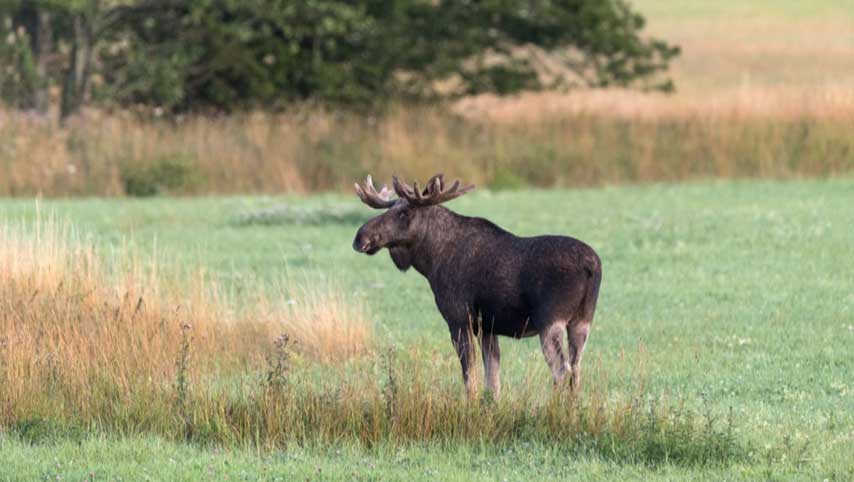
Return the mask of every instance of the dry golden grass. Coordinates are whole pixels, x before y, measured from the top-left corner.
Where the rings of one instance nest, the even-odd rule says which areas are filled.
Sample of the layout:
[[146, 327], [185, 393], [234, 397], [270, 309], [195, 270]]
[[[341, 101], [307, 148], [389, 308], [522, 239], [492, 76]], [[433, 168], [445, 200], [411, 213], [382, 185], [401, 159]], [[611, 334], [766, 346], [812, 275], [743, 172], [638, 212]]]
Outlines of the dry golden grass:
[[[200, 276], [186, 284], [172, 283], [166, 290], [151, 263], [113, 261], [111, 272], [91, 247], [75, 242], [72, 230], [52, 220], [28, 227], [0, 225], [0, 415], [0, 419], [13, 420], [35, 415], [78, 418], [90, 423], [106, 412], [133, 404], [146, 404], [171, 392], [175, 383], [185, 387], [208, 380], [263, 372], [274, 349], [274, 339], [284, 333], [292, 337], [308, 358], [342, 362], [365, 353], [371, 334], [363, 309], [334, 292], [303, 288], [309, 303], [276, 310], [271, 303], [262, 308], [236, 309], [219, 295], [215, 285]], [[120, 404], [108, 410], [104, 405]]]
[[744, 87], [733, 90], [706, 95], [647, 93], [625, 90], [611, 90], [589, 91], [566, 94], [554, 93], [529, 93], [507, 98], [485, 95], [464, 99], [454, 104], [454, 111], [469, 120], [501, 125], [524, 125], [535, 128], [545, 122], [581, 116], [595, 116], [645, 122], [683, 121], [730, 122], [735, 129], [748, 121], [763, 121], [780, 123], [801, 121], [850, 123], [854, 117], [854, 83], [837, 85], [829, 84], [808, 90], [800, 87]]
[[621, 91], [528, 94], [502, 99], [486, 96], [462, 100], [450, 107], [393, 107], [379, 118], [311, 109], [284, 114], [249, 114], [218, 118], [191, 117], [181, 120], [142, 121], [126, 114], [110, 115], [96, 113], [68, 128], [58, 128], [24, 115], [10, 113], [0, 116], [0, 166], [7, 175], [0, 176], [0, 195], [115, 195], [160, 190], [177, 194], [345, 190], [368, 172], [381, 179], [396, 174], [419, 180], [440, 171], [482, 185], [497, 187], [598, 185], [608, 183], [674, 181], [700, 178], [829, 176], [854, 172], [854, 87], [839, 86], [809, 91], [785, 88], [748, 89], [706, 96], [646, 94]]
[[290, 300], [291, 305], [273, 310], [274, 316], [286, 316], [284, 323], [290, 341], [294, 343], [293, 348], [314, 360], [324, 363], [341, 363], [364, 354], [369, 348], [373, 335], [370, 323], [364, 315], [365, 311], [359, 302], [347, 299], [339, 292], [331, 288], [321, 289], [304, 287], [296, 290], [298, 300]]

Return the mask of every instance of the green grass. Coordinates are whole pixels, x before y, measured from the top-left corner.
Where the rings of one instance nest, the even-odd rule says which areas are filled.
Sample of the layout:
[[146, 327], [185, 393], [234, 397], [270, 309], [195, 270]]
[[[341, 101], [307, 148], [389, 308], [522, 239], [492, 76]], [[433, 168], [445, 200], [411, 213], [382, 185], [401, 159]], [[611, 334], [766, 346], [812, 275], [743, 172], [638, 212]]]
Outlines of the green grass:
[[[168, 443], [152, 438], [125, 439], [93, 438], [80, 443], [31, 446], [0, 438], [0, 480], [86, 480], [90, 473], [95, 474], [94, 480], [146, 480], [193, 481], [199, 480], [276, 481], [307, 480], [339, 481], [436, 480], [450, 481], [605, 480], [640, 481], [649, 479], [650, 471], [635, 465], [614, 464], [593, 457], [583, 457], [548, 446], [525, 443], [504, 446], [448, 447], [435, 446], [403, 447], [383, 446], [368, 452], [347, 447], [305, 447], [291, 446], [272, 454], [243, 449], [203, 449], [191, 446]], [[665, 465], [654, 472], [660, 480], [684, 480], [697, 474], [689, 468]], [[749, 468], [736, 466], [710, 471], [711, 474], [749, 473]]]
[[[589, 381], [608, 376], [606, 389], [624, 393], [635, 383], [620, 372], [625, 365], [642, 366], [647, 392], [724, 416], [732, 409], [736, 437], [753, 452], [746, 459], [701, 466], [654, 465], [605, 458], [598, 452], [557, 453], [532, 444], [388, 447], [325, 446], [256, 453], [246, 448], [207, 449], [146, 438], [100, 439], [29, 445], [11, 434], [0, 437], [0, 480], [22, 474], [22, 480], [54, 475], [85, 475], [90, 469], [122, 479], [194, 479], [212, 470], [251, 480], [270, 480], [273, 474], [316, 478], [319, 466], [324, 478], [348, 480], [354, 470], [360, 478], [425, 480], [516, 479], [569, 477], [622, 480], [733, 479], [850, 480], [854, 475], [854, 396], [852, 344], [854, 340], [854, 208], [854, 180], [817, 180], [791, 182], [745, 181], [567, 191], [476, 192], [453, 202], [451, 208], [465, 214], [486, 216], [518, 234], [559, 233], [579, 237], [598, 249], [604, 264], [603, 288], [585, 360]], [[382, 345], [418, 346], [448, 364], [454, 358], [444, 323], [436, 312], [427, 282], [416, 273], [398, 273], [385, 253], [372, 257], [355, 254], [349, 245], [360, 221], [373, 213], [353, 197], [327, 196], [308, 197], [251, 197], [135, 200], [92, 200], [42, 201], [40, 209], [70, 220], [104, 252], [127, 241], [139, 252], [157, 254], [163, 269], [192, 270], [200, 266], [219, 277], [236, 297], [257, 284], [275, 284], [285, 276], [311, 281], [329, 280], [368, 303]], [[549, 377], [536, 340], [502, 340], [504, 387], [532, 386], [550, 390]], [[0, 202], [0, 216], [7, 221], [35, 218], [34, 201], [8, 200]]]

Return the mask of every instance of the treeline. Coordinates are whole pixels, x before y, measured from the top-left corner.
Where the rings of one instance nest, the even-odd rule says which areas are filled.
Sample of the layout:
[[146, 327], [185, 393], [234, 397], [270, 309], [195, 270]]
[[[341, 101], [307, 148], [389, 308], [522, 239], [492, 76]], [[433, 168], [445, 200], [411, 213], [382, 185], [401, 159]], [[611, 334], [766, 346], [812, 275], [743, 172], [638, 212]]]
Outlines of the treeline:
[[0, 67], [0, 96], [8, 107], [47, 111], [53, 98], [59, 100], [61, 119], [74, 114], [86, 103], [120, 107], [144, 105], [170, 112], [210, 110], [219, 112], [255, 108], [277, 108], [305, 98], [333, 105], [371, 106], [391, 98], [429, 99], [485, 92], [510, 93], [519, 91], [579, 86], [637, 86], [650, 89], [672, 89], [665, 69], [679, 49], [660, 40], [643, 36], [644, 19], [623, 0], [444, 1], [437, 0], [3, 0], [0, 4]]

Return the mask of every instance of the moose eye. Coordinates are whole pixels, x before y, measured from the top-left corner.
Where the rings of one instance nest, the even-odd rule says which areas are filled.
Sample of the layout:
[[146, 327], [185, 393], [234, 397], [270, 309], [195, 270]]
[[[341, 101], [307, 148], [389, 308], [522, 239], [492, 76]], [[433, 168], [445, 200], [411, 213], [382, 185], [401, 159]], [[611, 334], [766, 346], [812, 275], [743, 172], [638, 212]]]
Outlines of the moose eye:
[[408, 210], [403, 210], [399, 212], [398, 216], [400, 220], [408, 220], [410, 216], [410, 214]]

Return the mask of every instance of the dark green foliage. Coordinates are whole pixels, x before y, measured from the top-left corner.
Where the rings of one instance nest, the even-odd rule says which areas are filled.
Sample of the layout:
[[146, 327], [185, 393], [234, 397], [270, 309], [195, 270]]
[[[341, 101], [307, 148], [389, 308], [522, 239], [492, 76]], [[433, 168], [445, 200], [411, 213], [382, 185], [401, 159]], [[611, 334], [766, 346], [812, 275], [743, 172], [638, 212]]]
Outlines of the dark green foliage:
[[524, 178], [509, 169], [501, 167], [493, 175], [492, 180], [489, 184], [490, 189], [498, 191], [499, 190], [517, 190], [526, 188], [528, 185], [528, 181]]
[[30, 39], [26, 30], [22, 28], [15, 28], [11, 21], [0, 24], [0, 100], [9, 106], [27, 109], [34, 107], [31, 101], [38, 90], [43, 87], [44, 79], [38, 74], [30, 45]]
[[[173, 90], [183, 90], [182, 105], [212, 105], [220, 108], [312, 98], [341, 103], [371, 103], [390, 94], [422, 97], [435, 95], [434, 81], [457, 78], [452, 94], [487, 92], [506, 93], [581, 83], [594, 86], [627, 85], [662, 71], [678, 50], [660, 41], [639, 39], [638, 34], [645, 22], [622, 1], [577, 0], [566, 2], [435, 2], [416, 0], [341, 2], [331, 0], [295, 2], [253, 0], [247, 2], [195, 0], [162, 8], [163, 0], [147, 0], [124, 16], [132, 34], [130, 45], [146, 51], [135, 58], [147, 63], [154, 57], [171, 64], [172, 68], [183, 73]], [[514, 55], [515, 48], [531, 44], [548, 51], [574, 50], [581, 54], [564, 62], [573, 79], [561, 78], [543, 81], [529, 58]], [[117, 86], [150, 82], [150, 77], [133, 75], [132, 60], [127, 70], [110, 69]], [[155, 99], [162, 105], [176, 105], [174, 96]], [[136, 101], [156, 100], [129, 89]], [[649, 86], [669, 89], [672, 85], [666, 80]]]
[[147, 197], [171, 191], [184, 192], [192, 191], [194, 186], [198, 185], [201, 179], [197, 173], [191, 160], [180, 156], [169, 156], [159, 158], [150, 162], [140, 162], [128, 163], [122, 167], [120, 173], [125, 194], [140, 197]]
[[[669, 79], [659, 77], [679, 50], [659, 40], [639, 37], [645, 21], [622, 0], [506, 1], [467, 2], [420, 0], [360, 0], [353, 2], [337, 0], [204, 0], [44, 1], [33, 3], [20, 1], [0, 8], [0, 14], [18, 18], [23, 10], [49, 12], [52, 23], [43, 25], [57, 40], [41, 46], [39, 52], [63, 59], [63, 67], [44, 74], [63, 86], [63, 115], [75, 112], [85, 99], [93, 73], [104, 81], [93, 87], [94, 97], [104, 102], [126, 105], [143, 104], [174, 110], [210, 108], [217, 110], [279, 106], [296, 100], [313, 99], [335, 104], [374, 105], [391, 97], [428, 98], [486, 92], [506, 94], [520, 91], [577, 86], [630, 86], [640, 81], [643, 88], [672, 89]], [[556, 58], [565, 69], [558, 75], [544, 76], [531, 53], [532, 47]], [[26, 61], [27, 47], [16, 65], [20, 75], [33, 71]], [[25, 79], [24, 84], [32, 86], [49, 79]]]

